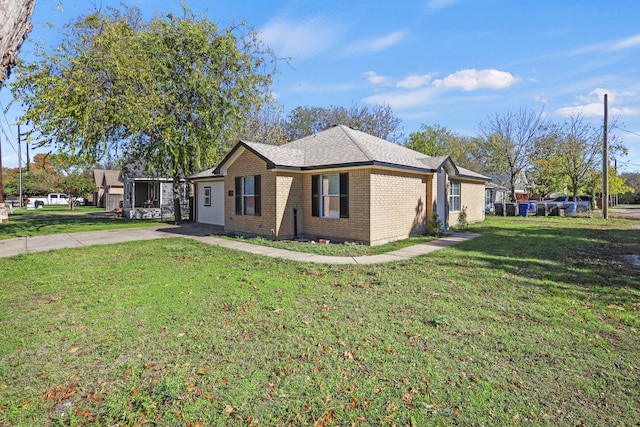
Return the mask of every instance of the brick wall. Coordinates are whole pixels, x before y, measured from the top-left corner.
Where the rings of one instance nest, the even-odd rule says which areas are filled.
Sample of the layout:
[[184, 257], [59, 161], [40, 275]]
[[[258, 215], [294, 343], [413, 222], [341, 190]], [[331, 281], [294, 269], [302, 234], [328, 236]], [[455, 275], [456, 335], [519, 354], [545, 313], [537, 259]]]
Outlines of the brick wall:
[[349, 172], [349, 218], [328, 218], [312, 217], [311, 212], [311, 185], [312, 175], [323, 174], [319, 171], [302, 175], [302, 208], [303, 232], [304, 236], [312, 239], [323, 238], [336, 241], [347, 241], [370, 242], [370, 198], [369, 189], [370, 169], [362, 169], [340, 170], [329, 170], [325, 173]]
[[[485, 186], [484, 182], [479, 183], [472, 181], [466, 181], [458, 180], [461, 184], [461, 208], [466, 206], [467, 212], [467, 222], [470, 223], [482, 221], [485, 219], [484, 201], [485, 193]], [[459, 212], [457, 211], [449, 211], [449, 226], [456, 226], [457, 224]]]
[[[275, 215], [276, 209], [276, 198], [274, 193], [276, 174], [272, 171], [267, 170], [265, 162], [246, 150], [231, 165], [224, 179], [225, 193], [224, 199], [225, 207], [225, 231], [232, 233], [263, 236], [269, 238], [276, 229]], [[235, 176], [250, 176], [252, 175], [261, 175], [261, 216], [253, 216], [236, 215], [235, 208]], [[228, 195], [231, 190], [232, 196]]]
[[374, 245], [407, 238], [413, 235], [426, 234], [426, 221], [429, 203], [427, 199], [427, 185], [430, 180], [423, 174], [408, 173], [382, 170], [373, 170], [371, 174], [371, 229], [370, 244]]
[[276, 237], [279, 239], [290, 239], [295, 237], [294, 222], [294, 208], [297, 212], [297, 230], [298, 236], [303, 235], [304, 225], [304, 220], [305, 207], [303, 201], [303, 175], [300, 173], [291, 173], [280, 171], [276, 173], [276, 209], [275, 213], [276, 229]]

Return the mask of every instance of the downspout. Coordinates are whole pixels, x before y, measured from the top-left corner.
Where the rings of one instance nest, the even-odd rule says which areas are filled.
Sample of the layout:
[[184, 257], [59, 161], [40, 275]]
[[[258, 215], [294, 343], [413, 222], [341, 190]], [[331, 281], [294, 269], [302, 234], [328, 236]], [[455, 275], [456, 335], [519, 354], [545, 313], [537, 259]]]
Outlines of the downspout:
[[298, 237], [297, 218], [297, 208], [293, 208], [294, 224], [294, 239], [297, 239]]

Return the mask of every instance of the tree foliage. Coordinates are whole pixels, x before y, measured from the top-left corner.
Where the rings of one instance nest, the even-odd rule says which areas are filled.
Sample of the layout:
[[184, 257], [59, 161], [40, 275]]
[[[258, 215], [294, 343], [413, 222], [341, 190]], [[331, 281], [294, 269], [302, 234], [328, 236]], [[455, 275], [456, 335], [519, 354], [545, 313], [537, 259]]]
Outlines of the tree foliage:
[[96, 188], [92, 178], [88, 173], [84, 173], [76, 171], [64, 177], [60, 180], [59, 188], [69, 196], [70, 208], [73, 210], [75, 203], [78, 198], [86, 198], [86, 196]]
[[[23, 170], [22, 177], [22, 194], [31, 196], [42, 195], [57, 191], [58, 177], [49, 171], [36, 169], [28, 172]], [[8, 170], [3, 178], [3, 190], [5, 194], [19, 195], [20, 191], [20, 178], [18, 168]]]
[[581, 189], [585, 187], [589, 177], [589, 173], [596, 170], [602, 157], [602, 132], [585, 121], [582, 115], [573, 115], [568, 117], [558, 130], [555, 138], [555, 151], [552, 156], [555, 174], [566, 181], [567, 188], [570, 194], [577, 196]]
[[233, 139], [235, 141], [241, 140], [279, 145], [289, 142], [287, 139], [285, 119], [283, 113], [283, 108], [275, 99], [269, 98], [262, 105], [256, 106], [252, 109], [244, 123], [237, 128], [236, 135]]
[[256, 32], [243, 25], [221, 28], [205, 18], [197, 17], [185, 8], [182, 19], [170, 14], [164, 17], [157, 16], [146, 23], [136, 8], [125, 8], [122, 12], [113, 8], [81, 18], [68, 27], [70, 33], [60, 47], [50, 54], [42, 49], [36, 61], [19, 67], [17, 71], [18, 78], [13, 88], [15, 97], [26, 107], [22, 121], [31, 124], [43, 135], [36, 146], [49, 145], [85, 164], [93, 164], [110, 153], [118, 153], [143, 162], [147, 170], [173, 178], [176, 218], [180, 218], [179, 201], [179, 180], [219, 161], [233, 142], [231, 138], [243, 124], [249, 112], [264, 101], [274, 71], [273, 54], [256, 38]]
[[546, 129], [544, 125], [542, 112], [537, 113], [529, 109], [523, 108], [518, 111], [507, 111], [502, 114], [497, 113], [489, 117], [480, 124], [481, 139], [477, 142], [478, 158], [483, 160], [485, 173], [496, 175], [506, 174], [506, 184], [510, 191], [511, 199], [515, 201], [515, 192], [517, 179], [531, 163], [536, 154], [537, 142], [545, 136]]
[[337, 125], [345, 125], [357, 130], [361, 131], [394, 143], [400, 143], [402, 138], [401, 121], [393, 112], [389, 105], [377, 105], [360, 107], [354, 104], [350, 107], [334, 106], [328, 108], [322, 107], [297, 107], [289, 113], [286, 125], [286, 134], [289, 141], [299, 139], [325, 130]]
[[476, 153], [477, 139], [461, 136], [438, 124], [430, 125], [421, 124], [420, 131], [410, 133], [404, 143], [407, 148], [432, 156], [450, 156], [454, 163], [458, 166], [466, 168], [478, 172], [482, 172], [482, 164], [477, 158]]
[[640, 173], [627, 172], [622, 174], [621, 177], [625, 180], [625, 184], [631, 188], [631, 192], [624, 193], [620, 198], [620, 201], [624, 203], [640, 203]]

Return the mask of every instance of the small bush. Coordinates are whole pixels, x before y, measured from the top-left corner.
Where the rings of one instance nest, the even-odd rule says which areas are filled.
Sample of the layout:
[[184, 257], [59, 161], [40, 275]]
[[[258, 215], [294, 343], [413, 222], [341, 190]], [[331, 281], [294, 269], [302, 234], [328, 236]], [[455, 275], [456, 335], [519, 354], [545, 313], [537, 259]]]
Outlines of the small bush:
[[441, 236], [443, 224], [438, 215], [437, 212], [433, 212], [432, 217], [429, 223], [429, 234], [433, 236], [437, 237]]
[[458, 228], [464, 230], [468, 229], [467, 208], [466, 206], [463, 206], [458, 216], [457, 223]]

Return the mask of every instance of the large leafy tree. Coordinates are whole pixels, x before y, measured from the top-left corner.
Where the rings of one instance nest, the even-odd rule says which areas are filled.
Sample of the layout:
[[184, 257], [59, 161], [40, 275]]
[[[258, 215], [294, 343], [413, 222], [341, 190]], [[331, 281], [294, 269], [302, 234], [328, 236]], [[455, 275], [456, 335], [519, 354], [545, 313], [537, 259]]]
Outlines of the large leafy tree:
[[555, 147], [555, 152], [552, 158], [555, 175], [565, 180], [568, 190], [573, 196], [577, 196], [579, 192], [587, 186], [591, 173], [597, 170], [602, 158], [602, 132], [584, 120], [583, 115], [570, 115], [559, 128]]
[[176, 222], [180, 217], [179, 181], [189, 175], [219, 161], [233, 142], [231, 138], [247, 117], [247, 113], [264, 101], [275, 69], [272, 52], [257, 39], [255, 31], [243, 25], [221, 28], [205, 18], [196, 16], [185, 8], [183, 17], [179, 18], [171, 14], [144, 21], [136, 8], [126, 8], [122, 11], [112, 9], [81, 18], [69, 26], [69, 35], [59, 48], [49, 54], [43, 47], [37, 60], [17, 68], [18, 79], [13, 88], [15, 97], [26, 107], [22, 121], [29, 123], [43, 135], [36, 145], [54, 145], [61, 151], [76, 158], [79, 163], [92, 164], [110, 154], [116, 153], [143, 163], [148, 171], [173, 177]]
[[461, 136], [438, 124], [432, 125], [421, 124], [420, 131], [412, 132], [406, 139], [404, 145], [409, 148], [431, 156], [450, 156], [454, 163], [459, 166], [473, 170], [478, 172], [482, 172], [482, 164], [476, 158], [475, 153], [477, 142], [474, 138], [465, 137]]
[[76, 204], [77, 198], [86, 198], [87, 195], [95, 189], [95, 185], [88, 169], [86, 172], [74, 171], [60, 179], [59, 186], [69, 197], [69, 207], [73, 210]]
[[505, 182], [501, 183], [509, 187], [511, 200], [516, 200], [515, 192], [517, 180], [520, 174], [524, 172], [536, 155], [536, 151], [538, 146], [537, 141], [545, 137], [547, 129], [543, 121], [542, 112], [537, 113], [532, 110], [524, 108], [517, 111], [507, 111], [502, 114], [497, 113], [489, 117], [480, 124], [480, 139], [477, 146], [478, 156], [484, 162], [484, 172], [494, 176], [505, 175]]
[[294, 140], [323, 131], [336, 125], [345, 125], [394, 143], [400, 143], [402, 138], [401, 119], [396, 116], [389, 105], [377, 105], [360, 107], [355, 104], [348, 108], [342, 106], [322, 107], [297, 107], [289, 113], [286, 125], [286, 133], [289, 140]]
[[283, 113], [283, 108], [274, 98], [269, 98], [266, 102], [261, 105], [255, 106], [248, 115], [247, 119], [243, 125], [237, 128], [234, 140], [241, 140], [279, 145], [289, 142], [287, 139], [285, 119]]
[[[56, 192], [58, 181], [58, 176], [42, 169], [37, 169], [29, 172], [23, 171], [21, 179], [22, 189], [23, 194], [30, 196], [34, 196], [45, 195], [51, 192]], [[19, 195], [20, 191], [20, 180], [17, 168], [8, 171], [4, 181], [4, 190], [5, 194]]]

